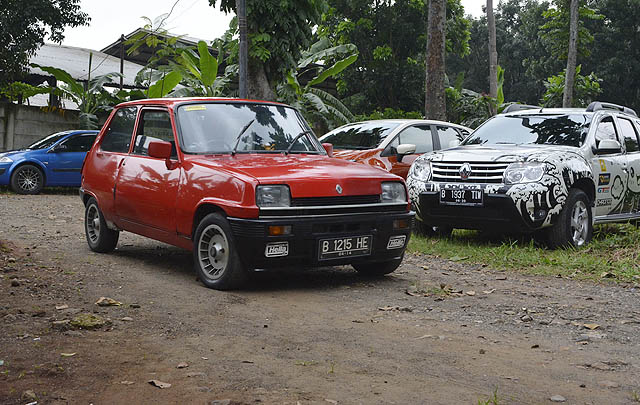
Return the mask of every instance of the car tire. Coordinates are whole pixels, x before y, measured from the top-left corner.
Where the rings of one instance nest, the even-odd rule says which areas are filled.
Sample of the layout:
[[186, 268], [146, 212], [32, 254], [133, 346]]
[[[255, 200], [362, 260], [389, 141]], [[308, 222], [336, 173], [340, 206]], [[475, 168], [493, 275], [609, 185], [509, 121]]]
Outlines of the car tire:
[[450, 237], [454, 228], [448, 227], [440, 227], [426, 224], [421, 221], [416, 219], [415, 224], [415, 228], [416, 232], [420, 235], [427, 236], [445, 237]]
[[117, 244], [119, 237], [119, 232], [108, 228], [103, 215], [98, 206], [96, 199], [92, 197], [87, 202], [85, 208], [85, 231], [86, 239], [90, 249], [95, 252], [102, 253], [108, 253], [114, 250]]
[[548, 246], [553, 249], [567, 247], [579, 248], [589, 243], [593, 235], [592, 213], [587, 195], [582, 190], [576, 189], [571, 189], [561, 212], [554, 225], [547, 230], [547, 236]]
[[29, 195], [39, 194], [44, 186], [44, 175], [41, 169], [34, 165], [26, 164], [15, 169], [11, 176], [11, 189], [18, 194]]
[[212, 289], [223, 290], [237, 289], [248, 280], [248, 273], [240, 259], [236, 244], [228, 221], [220, 214], [214, 213], [206, 216], [199, 223], [195, 233], [193, 250], [194, 266], [198, 277], [204, 285]]
[[355, 263], [351, 266], [360, 274], [364, 276], [371, 277], [380, 277], [391, 273], [395, 271], [400, 265], [403, 259], [403, 258], [388, 261], [378, 262], [365, 262]]

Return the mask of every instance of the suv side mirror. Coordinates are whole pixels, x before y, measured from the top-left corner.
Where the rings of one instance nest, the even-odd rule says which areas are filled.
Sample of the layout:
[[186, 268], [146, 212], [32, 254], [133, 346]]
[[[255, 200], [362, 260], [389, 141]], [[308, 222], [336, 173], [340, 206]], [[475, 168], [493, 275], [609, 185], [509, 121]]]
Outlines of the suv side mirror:
[[401, 163], [404, 157], [404, 156], [415, 153], [416, 149], [416, 145], [414, 144], [401, 144], [396, 147], [397, 155], [397, 161]]
[[449, 142], [448, 148], [454, 148], [460, 145], [461, 144], [460, 140], [456, 139], [454, 139]]
[[333, 145], [330, 143], [322, 143], [322, 145], [326, 152], [329, 157], [333, 157]]
[[594, 146], [593, 152], [598, 155], [609, 154], [614, 154], [622, 152], [622, 148], [620, 144], [617, 140], [609, 139], [604, 139], [599, 142], [599, 145], [596, 149]]

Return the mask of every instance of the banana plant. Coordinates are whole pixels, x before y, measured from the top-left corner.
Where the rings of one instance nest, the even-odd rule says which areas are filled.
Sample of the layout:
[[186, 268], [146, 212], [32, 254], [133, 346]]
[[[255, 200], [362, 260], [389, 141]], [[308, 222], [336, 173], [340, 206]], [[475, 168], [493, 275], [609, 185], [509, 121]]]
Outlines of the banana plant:
[[219, 46], [217, 59], [210, 53], [208, 45], [203, 41], [199, 41], [197, 45], [197, 52], [192, 49], [184, 49], [181, 53], [176, 62], [171, 62], [170, 65], [173, 72], [180, 72], [184, 80], [184, 87], [175, 91], [172, 95], [177, 97], [186, 96], [203, 96], [214, 97], [221, 96], [231, 79], [235, 65], [228, 66], [223, 74], [219, 76], [219, 70], [224, 61], [224, 51]]

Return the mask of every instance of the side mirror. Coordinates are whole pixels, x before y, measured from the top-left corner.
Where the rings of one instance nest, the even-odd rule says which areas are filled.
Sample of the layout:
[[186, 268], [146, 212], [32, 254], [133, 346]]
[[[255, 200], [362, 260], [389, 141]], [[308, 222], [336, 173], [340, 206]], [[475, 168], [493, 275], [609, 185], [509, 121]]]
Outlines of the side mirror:
[[333, 157], [333, 145], [330, 143], [322, 143], [322, 145], [326, 152], [329, 157]]
[[170, 142], [162, 141], [153, 141], [149, 143], [148, 150], [148, 155], [151, 157], [163, 159], [170, 159], [172, 150], [172, 145]]
[[593, 148], [593, 152], [598, 155], [611, 154], [616, 154], [622, 152], [622, 148], [620, 144], [617, 140], [609, 139], [605, 139], [600, 141], [598, 148]]
[[416, 145], [414, 144], [401, 144], [396, 147], [397, 155], [397, 161], [401, 163], [405, 155], [407, 155], [415, 153], [416, 149]]
[[461, 143], [458, 139], [454, 139], [449, 142], [448, 148], [454, 148], [460, 145]]

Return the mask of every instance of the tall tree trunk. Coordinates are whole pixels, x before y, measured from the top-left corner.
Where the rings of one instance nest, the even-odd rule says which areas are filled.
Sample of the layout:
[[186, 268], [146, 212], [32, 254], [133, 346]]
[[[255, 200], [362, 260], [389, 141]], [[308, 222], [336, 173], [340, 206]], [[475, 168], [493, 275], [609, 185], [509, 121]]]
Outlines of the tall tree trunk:
[[270, 101], [275, 101], [276, 97], [262, 63], [259, 59], [249, 58], [248, 64], [247, 97], [251, 99]]
[[426, 80], [425, 111], [427, 119], [446, 120], [445, 72], [445, 32], [446, 10], [446, 0], [429, 0], [428, 21], [428, 33], [426, 65]]
[[[497, 78], [497, 57], [496, 34], [495, 20], [493, 10], [493, 0], [486, 0], [486, 8], [488, 28], [489, 43], [488, 47], [489, 53], [489, 96], [495, 99], [497, 96], [498, 87]], [[491, 114], [494, 115], [497, 113], [497, 106], [491, 105]]]
[[247, 26], [246, 5], [245, 0], [236, 0], [236, 7], [238, 19], [239, 35], [239, 97], [245, 99], [248, 97], [247, 85], [248, 75], [248, 49]]
[[573, 91], [575, 79], [577, 52], [578, 22], [579, 4], [579, 0], [571, 0], [570, 9], [570, 34], [568, 52], [566, 73], [563, 100], [563, 108], [569, 108], [572, 106], [573, 96]]

